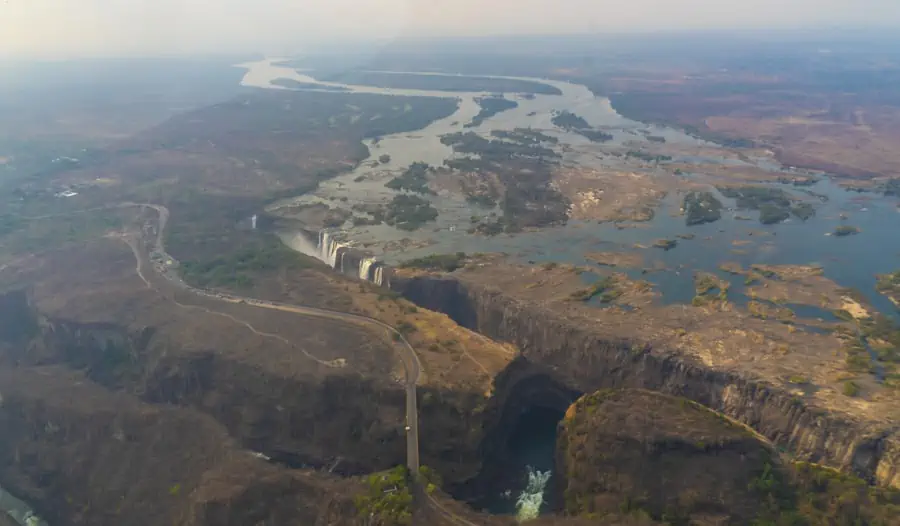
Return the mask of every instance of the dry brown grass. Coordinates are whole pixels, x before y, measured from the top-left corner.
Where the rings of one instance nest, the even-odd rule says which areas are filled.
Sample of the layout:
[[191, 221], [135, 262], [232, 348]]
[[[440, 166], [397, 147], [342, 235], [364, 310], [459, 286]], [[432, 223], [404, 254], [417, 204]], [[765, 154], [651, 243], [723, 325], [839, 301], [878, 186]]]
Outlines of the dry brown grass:
[[843, 122], [797, 112], [788, 117], [774, 118], [716, 116], [706, 118], [704, 122], [711, 131], [729, 136], [744, 137], [772, 143], [779, 160], [788, 165], [821, 169], [850, 177], [900, 176], [900, 155], [895, 146], [900, 136], [900, 129], [896, 126], [900, 121], [900, 108], [858, 108], [858, 122], [865, 122], [867, 114], [878, 113], [887, 125], [877, 127], [851, 122]]
[[[625, 92], [625, 104], [634, 117], [690, 127], [704, 135], [724, 139], [748, 139], [772, 151], [779, 160], [788, 165], [820, 170], [851, 178], [894, 177], [900, 175], [900, 153], [894, 146], [900, 138], [900, 108], [885, 104], [870, 93], [848, 93], [841, 90], [829, 91], [827, 87], [815, 88], [816, 82], [801, 78], [802, 74], [771, 77], [735, 72], [713, 72], [702, 65], [687, 78], [683, 72], [660, 66], [626, 77], [609, 79], [607, 89], [611, 92]], [[741, 83], [745, 88], [739, 94], [730, 93], [729, 86]]]
[[[0, 282], [5, 288], [26, 286], [32, 291], [35, 305], [45, 316], [81, 323], [112, 324], [136, 332], [148, 326], [155, 329], [154, 342], [170, 352], [193, 353], [214, 349], [222, 355], [263, 369], [277, 376], [352, 374], [388, 378], [396, 358], [388, 339], [364, 327], [204, 298], [172, 286], [160, 277], [146, 273], [154, 288], [150, 290], [136, 274], [134, 256], [126, 244], [119, 240], [103, 239], [84, 245], [37, 256], [19, 266], [12, 265], [0, 273]], [[344, 358], [347, 364], [342, 370], [326, 367], [309, 356], [325, 362]]]
[[497, 342], [458, 325], [446, 315], [418, 307], [404, 299], [365, 287], [365, 291], [358, 291], [353, 294], [353, 304], [356, 311], [378, 319], [402, 330], [419, 357], [424, 368], [425, 385], [490, 394], [494, 377], [508, 365], [517, 354], [517, 350], [511, 345]]

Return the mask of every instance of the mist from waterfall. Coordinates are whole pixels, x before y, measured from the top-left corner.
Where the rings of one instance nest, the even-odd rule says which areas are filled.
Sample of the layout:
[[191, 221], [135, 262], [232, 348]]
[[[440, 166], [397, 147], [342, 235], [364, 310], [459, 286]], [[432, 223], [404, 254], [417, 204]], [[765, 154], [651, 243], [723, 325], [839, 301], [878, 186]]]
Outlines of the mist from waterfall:
[[528, 465], [528, 482], [526, 487], [519, 496], [516, 503], [516, 514], [518, 522], [522, 522], [534, 519], [539, 516], [541, 507], [544, 501], [544, 493], [548, 482], [552, 473], [550, 470], [542, 472]]
[[281, 239], [287, 246], [293, 250], [314, 258], [320, 259], [320, 252], [317, 246], [312, 243], [303, 233], [296, 233], [291, 235], [280, 235]]
[[380, 286], [386, 285], [387, 272], [382, 262], [373, 256], [363, 256], [359, 254], [350, 252], [352, 245], [342, 240], [339, 232], [323, 230], [319, 232], [315, 244], [304, 232], [280, 235], [284, 243], [294, 250], [322, 261], [338, 272], [347, 275], [354, 275], [363, 280], [368, 281]]

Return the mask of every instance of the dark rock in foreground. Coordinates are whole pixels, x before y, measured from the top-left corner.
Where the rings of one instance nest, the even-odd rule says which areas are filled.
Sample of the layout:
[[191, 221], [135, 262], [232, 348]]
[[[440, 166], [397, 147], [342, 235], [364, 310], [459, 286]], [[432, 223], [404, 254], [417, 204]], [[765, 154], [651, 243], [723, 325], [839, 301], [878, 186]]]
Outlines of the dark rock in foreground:
[[715, 413], [688, 400], [640, 390], [604, 390], [581, 398], [567, 413], [558, 444], [558, 471], [563, 479], [565, 511], [571, 515], [617, 512], [625, 508], [644, 511], [654, 518], [723, 521], [745, 523], [755, 516], [761, 497], [754, 484], [775, 462], [768, 446], [743, 427], [730, 423]]
[[559, 484], [564, 494], [566, 514], [603, 519], [627, 511], [630, 516], [662, 521], [667, 524], [730, 525], [895, 525], [900, 514], [900, 492], [869, 487], [863, 480], [808, 463], [784, 461], [764, 439], [719, 414], [686, 399], [640, 390], [602, 390], [583, 397], [568, 410], [557, 446]]
[[120, 524], [157, 526], [163, 524], [235, 526], [254, 524], [355, 524], [355, 510], [350, 499], [357, 490], [355, 483], [309, 472], [279, 468], [238, 447], [219, 424], [209, 417], [190, 410], [150, 406], [121, 393], [114, 394], [92, 385], [83, 375], [51, 367], [28, 370], [0, 369], [3, 396], [0, 417], [0, 483], [32, 505], [37, 513], [51, 524], [98, 526]]

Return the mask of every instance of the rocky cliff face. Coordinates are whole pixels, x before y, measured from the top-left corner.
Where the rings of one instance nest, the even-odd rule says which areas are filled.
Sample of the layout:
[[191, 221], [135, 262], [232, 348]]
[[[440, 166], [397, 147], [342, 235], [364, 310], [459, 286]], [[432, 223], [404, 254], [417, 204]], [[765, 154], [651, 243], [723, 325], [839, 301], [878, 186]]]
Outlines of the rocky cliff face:
[[658, 393], [625, 389], [600, 391], [583, 397], [569, 409], [561, 425], [561, 435], [558, 441], [558, 479], [563, 487], [566, 513], [574, 515], [591, 513], [603, 515], [629, 508], [640, 510], [656, 518], [694, 523], [748, 524], [756, 517], [764, 494], [755, 487], [765, 472], [778, 473], [770, 448], [741, 426], [727, 422], [717, 414], [697, 404]]
[[513, 343], [521, 349], [524, 360], [554, 374], [571, 390], [586, 392], [612, 387], [637, 387], [685, 397], [741, 421], [800, 458], [853, 472], [870, 481], [900, 488], [900, 435], [897, 428], [867, 426], [809, 408], [788, 393], [752, 378], [715, 370], [688, 361], [679, 355], [632, 341], [616, 340], [606, 338], [602, 327], [579, 326], [536, 304], [527, 304], [503, 295], [499, 290], [465, 282], [464, 278], [427, 276], [404, 278], [393, 278], [392, 287], [423, 307], [446, 313], [458, 323], [493, 338]]
[[[26, 367], [54, 365], [84, 373], [85, 378], [107, 389], [129, 393], [145, 402], [194, 408], [220, 422], [243, 447], [257, 451], [289, 466], [331, 469], [335, 474], [356, 475], [388, 468], [405, 462], [405, 394], [399, 382], [383, 377], [364, 377], [354, 373], [304, 374], [280, 375], [275, 371], [218, 350], [189, 350], [177, 347], [153, 327], [130, 328], [111, 323], [86, 323], [46, 317], [33, 307], [25, 291], [0, 295], [0, 319], [29, 319], [28, 339], [0, 341], [0, 365]], [[430, 416], [421, 423], [422, 463], [439, 468], [448, 482], [470, 478], [480, 467], [479, 451], [481, 416], [468, 411], [482, 400], [481, 394], [422, 389], [419, 401]]]
[[405, 454], [405, 438], [402, 433], [404, 394], [399, 385], [358, 377], [337, 375], [322, 377], [280, 377], [214, 352], [167, 352], [149, 345], [153, 329], [132, 333], [116, 325], [75, 323], [64, 320], [42, 319], [42, 333], [19, 352], [6, 353], [6, 360], [13, 359], [17, 364], [29, 366], [55, 364], [83, 372], [87, 378], [109, 389], [120, 389], [139, 395], [144, 401], [193, 407], [216, 418], [245, 446], [294, 466], [326, 467], [340, 460], [335, 468], [339, 473], [358, 474], [384, 469], [402, 462]]
[[[481, 468], [477, 476], [448, 487], [457, 498], [471, 502], [476, 506], [499, 488], [513, 487], [527, 475], [522, 466], [516, 464], [511, 453], [510, 441], [516, 432], [519, 419], [528, 411], [537, 408], [557, 413], [560, 418], [581, 393], [570, 388], [550, 370], [541, 367], [522, 359], [517, 359], [495, 378], [493, 395], [487, 403], [483, 413], [485, 427], [479, 453], [482, 460]], [[560, 495], [551, 490], [544, 496], [553, 509], [560, 509]]]
[[0, 384], [3, 396], [0, 415], [0, 483], [30, 503], [40, 515], [54, 525], [180, 524], [184, 525], [309, 524], [355, 524], [351, 497], [358, 490], [351, 481], [339, 481], [314, 473], [285, 471], [239, 448], [220, 425], [211, 418], [190, 410], [149, 406], [125, 394], [113, 394], [93, 384], [82, 375], [54, 367], [21, 369], [0, 368]]

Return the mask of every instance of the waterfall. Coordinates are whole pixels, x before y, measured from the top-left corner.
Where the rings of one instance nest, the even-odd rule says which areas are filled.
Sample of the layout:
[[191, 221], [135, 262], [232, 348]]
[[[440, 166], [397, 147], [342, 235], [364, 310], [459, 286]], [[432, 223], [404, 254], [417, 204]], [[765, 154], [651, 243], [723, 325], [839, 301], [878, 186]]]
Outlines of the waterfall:
[[527, 486], [520, 495], [516, 503], [517, 515], [518, 522], [522, 522], [537, 518], [544, 500], [544, 490], [550, 478], [551, 474], [550, 470], [543, 472], [528, 466], [528, 481]]
[[363, 280], [369, 281], [369, 274], [373, 265], [376, 263], [376, 259], [373, 257], [365, 257], [360, 261], [359, 268], [359, 272], [358, 277]]
[[328, 265], [333, 269], [338, 269], [339, 249], [349, 246], [337, 240], [334, 234], [323, 230], [319, 232], [318, 253], [317, 257]]
[[254, 214], [251, 219], [251, 226], [253, 230], [256, 230], [257, 228], [257, 222], [258, 216], [255, 214]]
[[330, 266], [332, 269], [335, 266], [330, 257], [331, 253], [331, 248], [334, 243], [331, 232], [321, 231], [321, 240], [319, 245], [320, 253], [320, 259]]
[[[342, 242], [339, 238], [340, 232], [330, 232], [322, 229], [318, 234], [318, 239], [314, 248], [312, 242], [302, 233], [295, 234], [289, 237], [282, 237], [290, 247], [303, 253], [314, 257], [326, 263], [333, 269], [345, 274], [354, 272], [354, 263], [357, 252], [350, 253], [351, 261], [345, 261], [352, 244], [347, 242]], [[382, 263], [372, 256], [361, 257], [356, 271], [359, 279], [372, 282], [380, 286], [385, 285], [385, 270]]]

